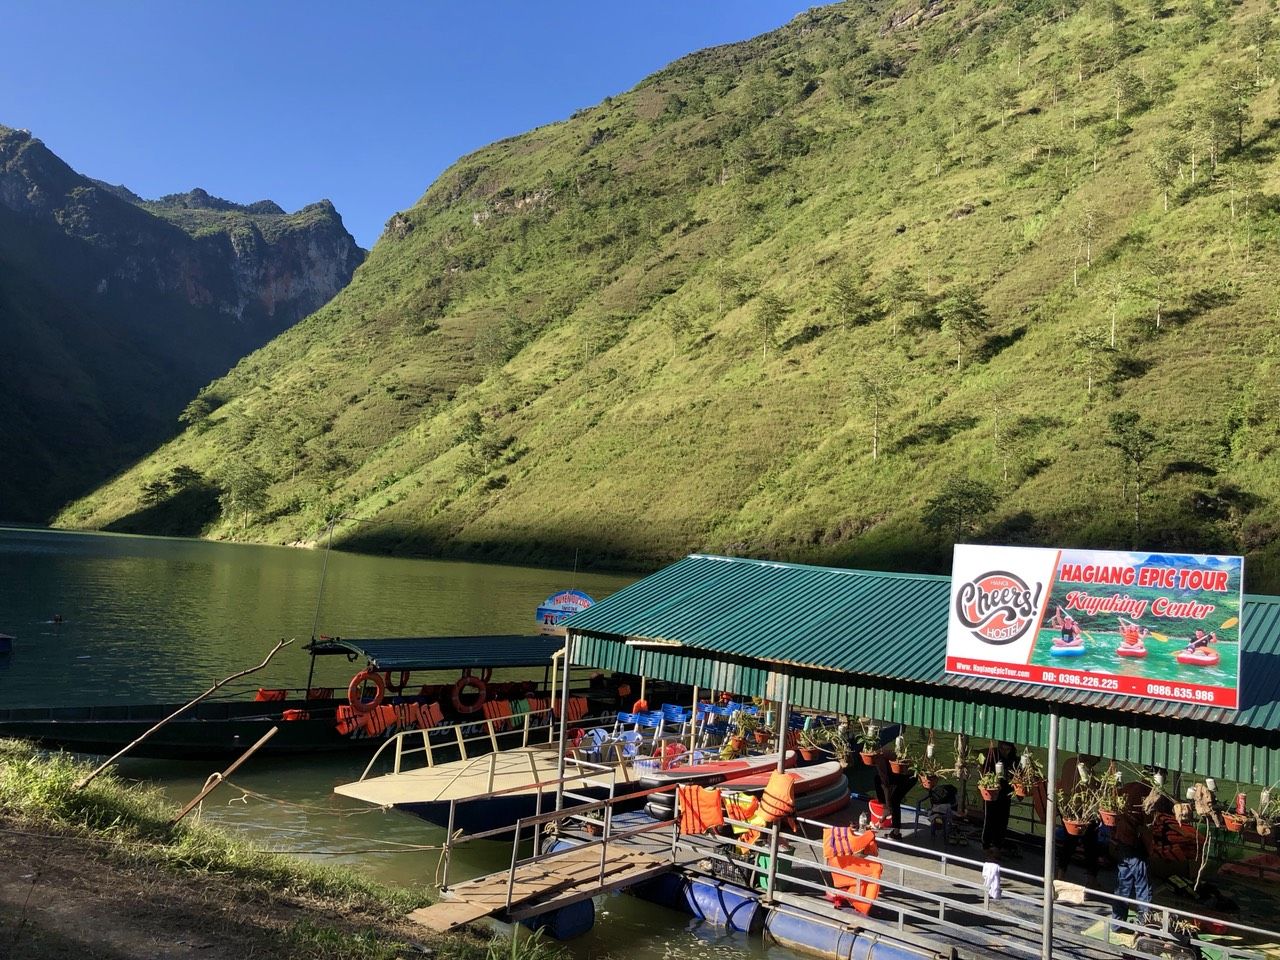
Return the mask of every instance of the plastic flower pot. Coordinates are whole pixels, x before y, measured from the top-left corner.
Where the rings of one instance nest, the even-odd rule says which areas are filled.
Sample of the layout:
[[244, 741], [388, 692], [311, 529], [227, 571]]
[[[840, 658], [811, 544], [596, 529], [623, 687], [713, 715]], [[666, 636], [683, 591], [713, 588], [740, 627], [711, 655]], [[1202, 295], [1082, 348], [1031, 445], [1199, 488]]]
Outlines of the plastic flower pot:
[[1115, 827], [1117, 820], [1117, 812], [1109, 810], [1099, 810], [1099, 817], [1102, 824], [1108, 827]]
[[909, 763], [897, 759], [889, 760], [889, 765], [892, 773], [897, 774], [902, 774], [908, 771]]
[[1237, 814], [1224, 812], [1222, 815], [1223, 823], [1226, 829], [1231, 832], [1240, 832], [1244, 826], [1245, 818]]
[[811, 762], [815, 758], [816, 754], [814, 750], [806, 748], [800, 748], [799, 752], [802, 759], [807, 762]]
[[860, 755], [864, 764], [870, 766], [874, 765], [876, 753], [872, 752], [867, 752], [863, 751]]
[[768, 731], [758, 730], [754, 732], [754, 738], [756, 743], [760, 745], [767, 744], [770, 738], [770, 735]]
[[935, 774], [921, 773], [918, 777], [920, 785], [927, 790], [931, 790], [938, 784], [938, 776]]
[[979, 792], [983, 800], [987, 802], [991, 802], [997, 799], [1000, 791], [998, 787], [979, 787]]
[[1020, 798], [1026, 798], [1029, 794], [1029, 790], [1028, 785], [1021, 781], [1013, 781], [1012, 788], [1015, 795]]
[[1068, 835], [1077, 836], [1082, 835], [1088, 827], [1090, 822], [1088, 821], [1069, 819], [1064, 819], [1064, 827]]

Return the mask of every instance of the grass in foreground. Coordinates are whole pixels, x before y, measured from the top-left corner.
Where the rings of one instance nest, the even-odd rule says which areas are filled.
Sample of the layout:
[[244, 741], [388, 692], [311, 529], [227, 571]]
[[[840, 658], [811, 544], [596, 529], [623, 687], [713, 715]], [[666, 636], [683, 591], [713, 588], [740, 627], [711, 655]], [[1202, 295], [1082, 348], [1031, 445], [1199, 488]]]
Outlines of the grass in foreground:
[[[66, 834], [91, 845], [108, 861], [136, 868], [157, 868], [197, 886], [211, 875], [233, 883], [242, 902], [273, 903], [291, 899], [323, 908], [302, 919], [295, 919], [271, 935], [274, 956], [363, 960], [389, 960], [425, 946], [440, 956], [468, 960], [512, 956], [510, 941], [504, 938], [488, 942], [470, 934], [435, 938], [424, 944], [407, 942], [401, 921], [406, 913], [431, 901], [426, 888], [392, 888], [352, 872], [265, 852], [199, 821], [168, 825], [174, 811], [157, 789], [125, 783], [108, 771], [80, 791], [73, 786], [90, 768], [65, 754], [46, 754], [21, 741], [0, 740], [0, 816], [24, 831]], [[536, 937], [519, 942], [516, 955], [524, 960], [544, 960], [556, 951]]]

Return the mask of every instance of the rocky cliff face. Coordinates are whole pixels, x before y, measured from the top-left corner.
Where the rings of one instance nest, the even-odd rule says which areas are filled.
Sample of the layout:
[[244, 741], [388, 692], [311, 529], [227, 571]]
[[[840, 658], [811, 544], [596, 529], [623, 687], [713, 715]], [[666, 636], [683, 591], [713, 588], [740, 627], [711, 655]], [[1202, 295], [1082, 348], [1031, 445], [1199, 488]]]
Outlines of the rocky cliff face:
[[77, 173], [28, 132], [0, 127], [0, 323], [4, 327], [7, 376], [0, 383], [0, 412], [11, 410], [14, 420], [0, 431], [0, 456], [29, 468], [0, 480], [0, 519], [40, 520], [67, 498], [167, 435], [181, 409], [201, 386], [332, 298], [348, 282], [364, 256], [327, 199], [289, 214], [269, 200], [241, 206], [197, 190], [148, 202], [124, 187], [99, 182]]

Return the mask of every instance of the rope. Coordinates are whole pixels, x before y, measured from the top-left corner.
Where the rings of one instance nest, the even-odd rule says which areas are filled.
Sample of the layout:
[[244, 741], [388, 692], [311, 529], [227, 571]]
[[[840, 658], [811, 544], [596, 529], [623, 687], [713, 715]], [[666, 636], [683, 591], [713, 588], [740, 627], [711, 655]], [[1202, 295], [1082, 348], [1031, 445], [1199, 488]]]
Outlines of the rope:
[[360, 809], [340, 810], [329, 807], [287, 800], [261, 793], [227, 779], [226, 784], [242, 792], [242, 796], [228, 801], [228, 805], [233, 802], [247, 803], [248, 798], [295, 809], [311, 814], [332, 816], [342, 818], [361, 816], [373, 813], [384, 813], [393, 808], [389, 806], [373, 806]]

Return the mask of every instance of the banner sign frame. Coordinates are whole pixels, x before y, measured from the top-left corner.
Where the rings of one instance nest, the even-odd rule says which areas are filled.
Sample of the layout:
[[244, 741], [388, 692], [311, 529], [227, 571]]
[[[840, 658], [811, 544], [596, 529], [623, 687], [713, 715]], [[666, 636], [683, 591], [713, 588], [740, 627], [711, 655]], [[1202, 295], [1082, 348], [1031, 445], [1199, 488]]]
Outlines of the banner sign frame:
[[954, 546], [945, 669], [947, 673], [1209, 707], [1239, 709], [1241, 616], [1243, 608], [1243, 557], [1158, 552], [1014, 547], [959, 544]]
[[569, 617], [591, 606], [595, 603], [592, 597], [580, 590], [567, 590], [552, 594], [537, 608], [536, 619], [540, 634], [547, 635], [565, 636], [568, 630], [560, 624]]

